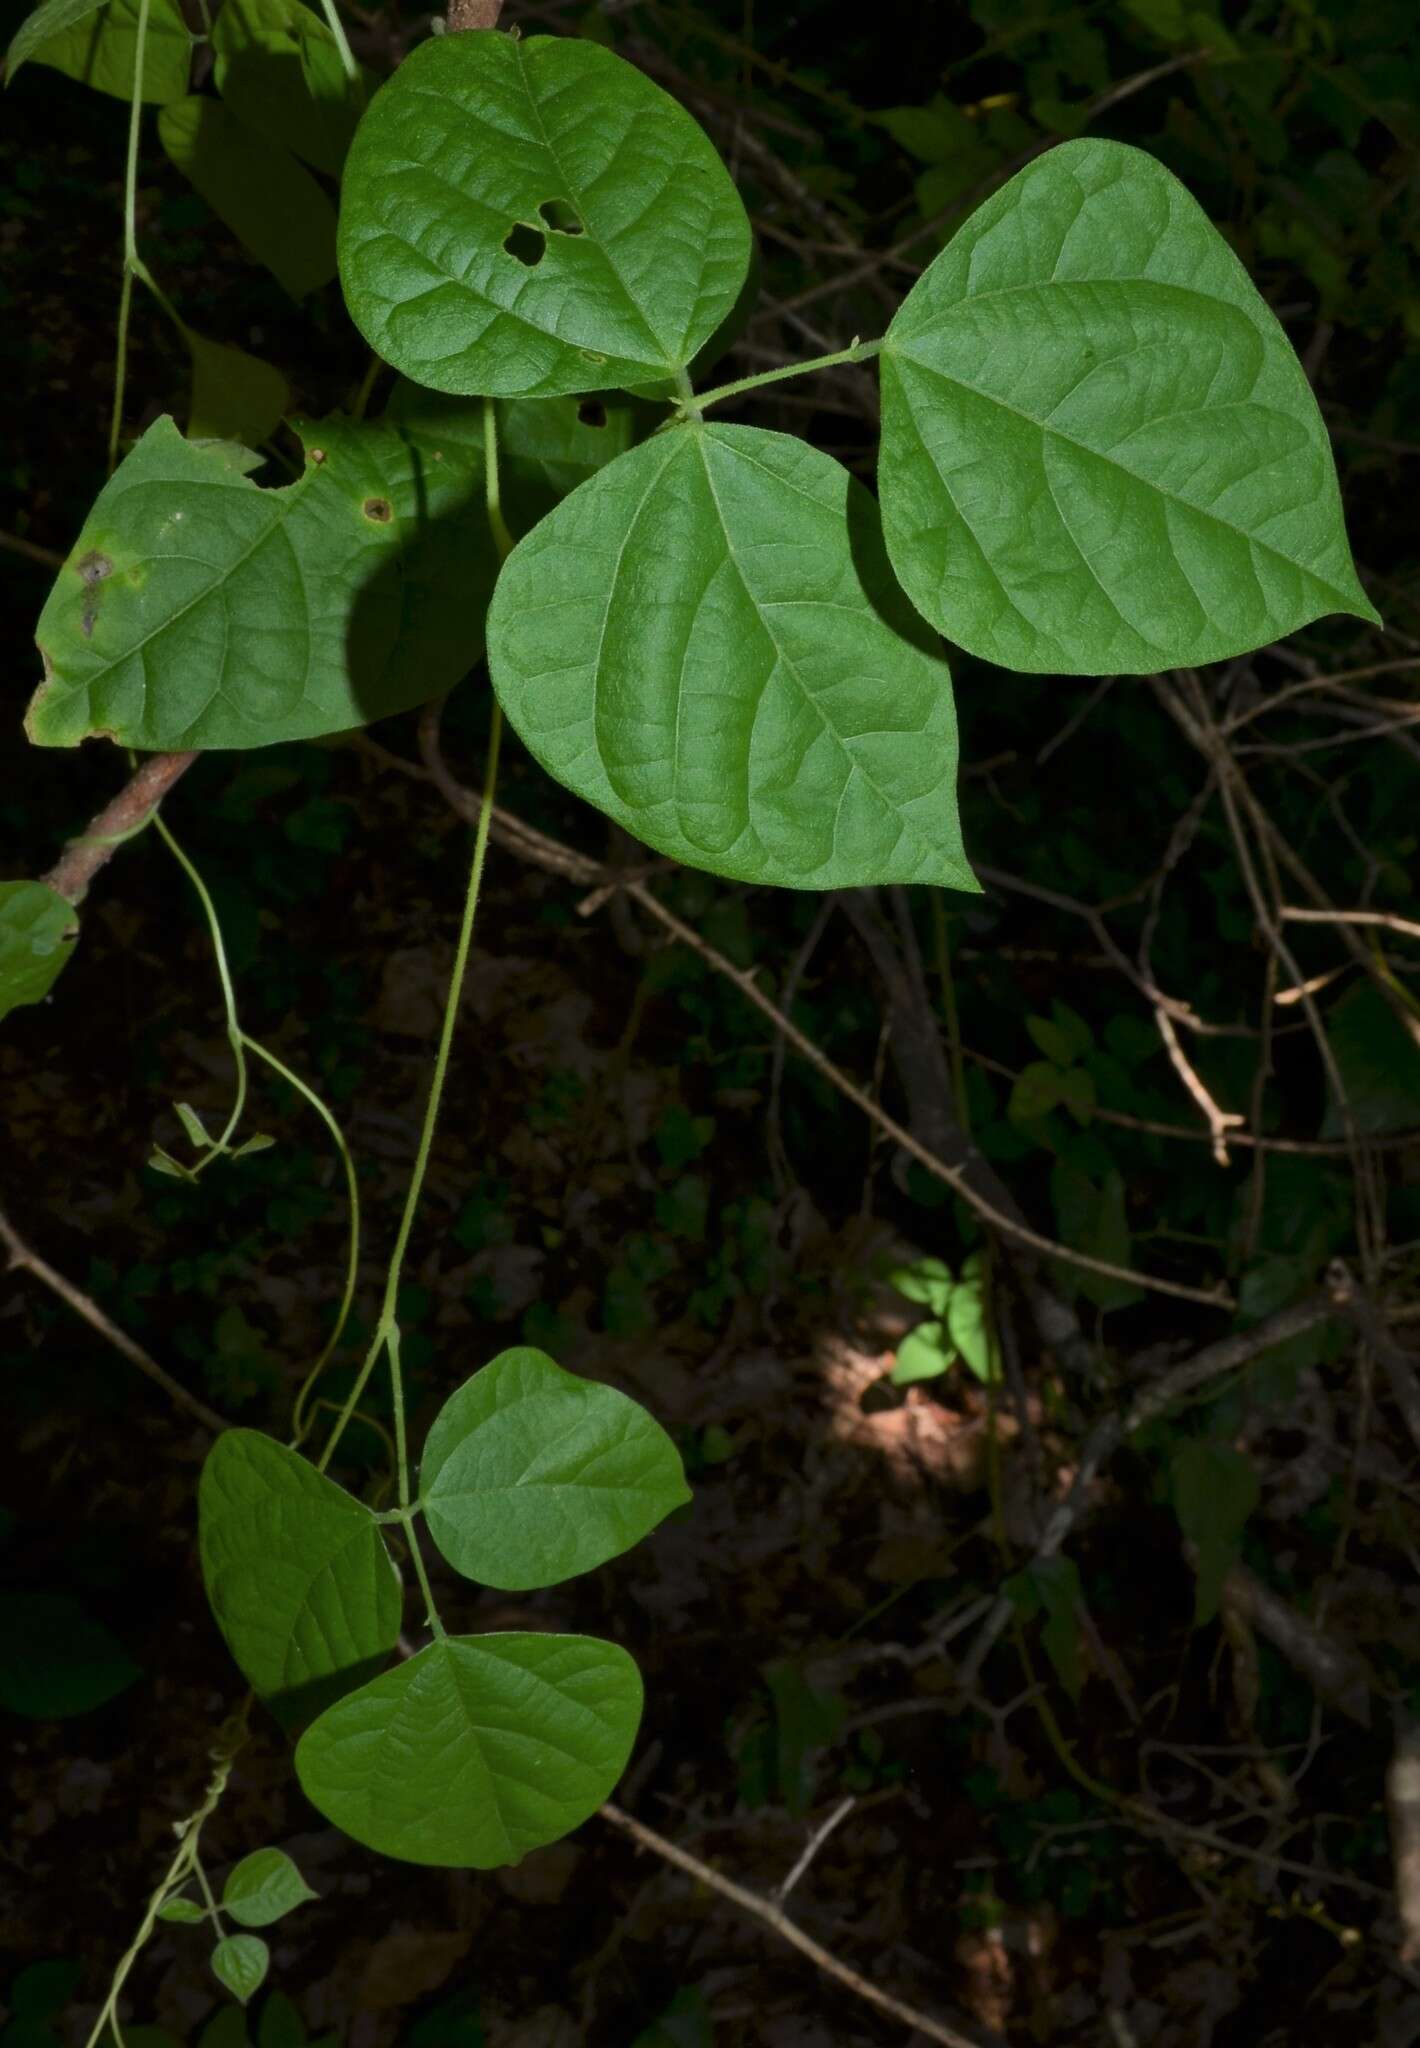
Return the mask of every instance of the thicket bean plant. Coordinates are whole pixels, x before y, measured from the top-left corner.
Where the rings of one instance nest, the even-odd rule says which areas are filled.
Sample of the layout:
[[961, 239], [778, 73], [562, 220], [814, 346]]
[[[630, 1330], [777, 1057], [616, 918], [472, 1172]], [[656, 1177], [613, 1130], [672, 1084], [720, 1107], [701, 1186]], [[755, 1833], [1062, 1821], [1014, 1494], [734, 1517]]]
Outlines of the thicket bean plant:
[[[426, 703], [485, 666], [492, 685], [486, 791], [428, 1112], [374, 1340], [332, 1432], [317, 1451], [307, 1382], [288, 1444], [243, 1427], [219, 1435], [200, 1478], [200, 1557], [215, 1616], [245, 1681], [295, 1737], [295, 1772], [313, 1805], [362, 1844], [417, 1863], [489, 1868], [566, 1834], [606, 1800], [628, 1760], [642, 1703], [638, 1670], [619, 1646], [578, 1635], [448, 1635], [434, 1604], [421, 1543], [484, 1587], [542, 1588], [615, 1557], [690, 1497], [672, 1440], [637, 1404], [527, 1348], [494, 1357], [450, 1396], [415, 1460], [406, 1441], [395, 1298], [446, 1072], [484, 860], [504, 718], [550, 775], [662, 856], [749, 883], [819, 891], [898, 882], [976, 890], [956, 805], [957, 731], [945, 639], [1010, 671], [1137, 675], [1236, 656], [1336, 611], [1374, 619], [1350, 559], [1329, 443], [1301, 364], [1235, 256], [1177, 180], [1147, 154], [1106, 140], [1069, 140], [1035, 159], [967, 220], [878, 334], [825, 357], [714, 386], [705, 372], [734, 336], [751, 276], [751, 224], [724, 164], [692, 116], [638, 70], [594, 41], [488, 30], [432, 36], [374, 91], [340, 29], [294, 0], [224, 0], [209, 30], [215, 91], [188, 91], [192, 39], [172, 0], [45, 0], [12, 48], [131, 98], [126, 253], [111, 469], [37, 622], [43, 672], [26, 724], [37, 747], [101, 740], [139, 754], [255, 748], [344, 732]], [[153, 101], [165, 150], [296, 297], [338, 272], [348, 312], [374, 354], [353, 413], [296, 422], [305, 464], [293, 482], [253, 479], [286, 399], [278, 373], [178, 321], [136, 246], [138, 122]], [[309, 1894], [280, 1851], [255, 1850], [215, 1901], [197, 1850], [225, 1765], [153, 1899], [99, 2025], [156, 1918], [206, 1924], [220, 1980], [244, 2000], [267, 1974], [261, 1927]], [[722, 419], [759, 386], [833, 363], [875, 360], [882, 385], [877, 497], [805, 440]], [[194, 358], [193, 413], [125, 440], [121, 365], [134, 286], [157, 294]], [[44, 998], [73, 947], [74, 905], [44, 883], [0, 885], [0, 1010]], [[395, 1505], [374, 1509], [328, 1476], [342, 1430], [379, 1365], [393, 1382]], [[240, 1105], [217, 1138], [183, 1105], [194, 1161], [158, 1155], [163, 1170], [190, 1175], [231, 1153]], [[418, 1648], [392, 1662], [406, 1603], [391, 1536], [417, 1584]], [[365, 413], [380, 365], [399, 375], [378, 418]], [[233, 1053], [271, 1058], [239, 1029], [227, 987]], [[340, 179], [338, 227], [321, 176]]]

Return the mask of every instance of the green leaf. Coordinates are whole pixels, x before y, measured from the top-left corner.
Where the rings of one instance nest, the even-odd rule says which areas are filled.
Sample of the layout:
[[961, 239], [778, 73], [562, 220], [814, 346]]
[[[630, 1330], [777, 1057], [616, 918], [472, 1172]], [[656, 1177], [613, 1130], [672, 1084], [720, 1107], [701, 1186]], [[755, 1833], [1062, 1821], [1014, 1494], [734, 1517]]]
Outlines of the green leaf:
[[576, 491], [521, 541], [504, 566], [489, 614], [489, 672], [511, 723], [547, 771], [658, 851], [737, 880], [827, 889], [893, 881], [929, 881], [975, 891], [962, 848], [955, 799], [957, 740], [950, 676], [890, 578], [872, 500], [838, 463], [796, 439], [750, 428], [696, 424], [673, 428], [625, 454]]
[[296, 1750], [296, 1770], [305, 1793], [326, 1817], [367, 1847], [414, 1863], [492, 1869], [558, 1838], [583, 1822], [611, 1792], [629, 1757], [642, 1706], [642, 1683], [632, 1658], [612, 1643], [579, 1636], [511, 1633], [440, 1639], [330, 1709], [306, 1731]]
[[324, 191], [294, 157], [249, 128], [216, 99], [194, 95], [165, 107], [159, 117], [159, 136], [165, 152], [254, 259], [268, 268], [293, 299], [300, 300], [329, 281], [335, 273], [335, 211]]
[[338, 178], [366, 98], [364, 80], [350, 81], [328, 26], [300, 0], [226, 0], [217, 13], [212, 35], [217, 86], [224, 102], [247, 127], [329, 176]]
[[[1358, 983], [1330, 1010], [1326, 1022], [1327, 1036], [1358, 1133], [1373, 1136], [1420, 1129], [1420, 1028], [1412, 1018], [1402, 1018], [1380, 990], [1368, 980]], [[1344, 1136], [1344, 1120], [1333, 1094], [1321, 1128], [1323, 1138], [1336, 1139]]]
[[[1065, 1160], [1057, 1159], [1051, 1174], [1051, 1189], [1062, 1240], [1076, 1250], [1126, 1268], [1132, 1260], [1132, 1239], [1128, 1224], [1126, 1194], [1123, 1178], [1116, 1170], [1109, 1170], [1100, 1186]], [[1056, 1267], [1058, 1280], [1070, 1293], [1079, 1292], [1102, 1310], [1126, 1307], [1142, 1298], [1142, 1289], [1132, 1283], [1064, 1265]]]
[[246, 1856], [230, 1871], [223, 1889], [222, 1906], [228, 1915], [247, 1928], [268, 1926], [316, 1894], [305, 1882], [291, 1857], [276, 1848], [265, 1848]]
[[420, 1501], [434, 1541], [447, 1561], [467, 1577], [507, 1591], [547, 1586], [588, 1570], [632, 1547], [675, 1508], [690, 1500], [677, 1450], [668, 1435], [637, 1403], [610, 1387], [576, 1377], [538, 1350], [520, 1347], [506, 1351], [463, 1384], [448, 1400], [430, 1429], [422, 1461]]
[[1171, 1459], [1171, 1480], [1175, 1511], [1184, 1536], [1197, 1548], [1195, 1626], [1205, 1625], [1217, 1615], [1226, 1574], [1239, 1555], [1242, 1530], [1261, 1499], [1258, 1472], [1251, 1460], [1228, 1444], [1191, 1438], [1180, 1445]]
[[937, 1258], [923, 1257], [909, 1267], [896, 1269], [888, 1275], [889, 1284], [910, 1301], [929, 1308], [937, 1316], [944, 1314], [955, 1283], [950, 1267]]
[[1091, 1121], [1096, 1107], [1096, 1091], [1093, 1076], [1083, 1067], [1071, 1067], [1058, 1074], [1058, 1087], [1060, 1101], [1082, 1125]]
[[245, 2015], [239, 2007], [224, 2005], [219, 2007], [203, 2028], [197, 2042], [197, 2048], [249, 2048]]
[[351, 314], [373, 349], [407, 375], [442, 392], [540, 397], [655, 381], [685, 368], [733, 306], [750, 263], [750, 224], [726, 171], [704, 132], [676, 102], [633, 67], [590, 41], [475, 31], [429, 40], [414, 50], [373, 100], [357, 132], [343, 180], [339, 243], [342, 284]]
[[236, 1662], [255, 1691], [289, 1719], [314, 1710], [359, 1681], [391, 1650], [398, 1634], [402, 1602], [398, 1578], [370, 1511], [294, 1452], [255, 1430], [231, 1429], [218, 1438], [206, 1460], [199, 1485], [199, 1533], [204, 1579], [214, 1614]]
[[71, 903], [39, 881], [0, 882], [0, 1021], [16, 1008], [43, 1001], [72, 954], [80, 923]]
[[1034, 1561], [1026, 1570], [1006, 1582], [1003, 1589], [1027, 1615], [1039, 1609], [1044, 1615], [1041, 1642], [1058, 1676], [1072, 1700], [1078, 1700], [1083, 1685], [1079, 1614], [1083, 1599], [1077, 1567], [1070, 1559], [1058, 1555]]
[[1200, 207], [1161, 164], [1124, 144], [1092, 139], [1061, 144], [1022, 171], [974, 214], [910, 292], [890, 325], [882, 354], [880, 495], [888, 553], [914, 604], [946, 635], [975, 654], [1019, 671], [1137, 674], [1223, 658], [1274, 640], [1332, 611], [1377, 621], [1350, 562], [1330, 446], [1306, 378], [1282, 329]]
[[897, 1350], [891, 1378], [895, 1385], [906, 1385], [941, 1376], [948, 1368], [956, 1355], [942, 1321], [932, 1320], [920, 1324], [903, 1339]]
[[409, 426], [336, 418], [297, 424], [309, 451], [303, 476], [283, 488], [259, 488], [247, 477], [258, 458], [233, 444], [185, 442], [168, 418], [151, 427], [99, 495], [46, 604], [36, 633], [48, 676], [31, 705], [27, 730], [38, 745], [74, 745], [98, 732], [140, 749], [251, 747], [342, 731], [406, 709], [450, 689], [481, 655], [486, 602], [497, 568], [484, 502], [481, 455], [460, 443], [427, 440]]
[[269, 1951], [266, 1943], [258, 1937], [247, 1933], [227, 1937], [217, 1944], [210, 1959], [213, 1972], [226, 1989], [244, 2005], [260, 1989], [269, 1969]]
[[183, 332], [192, 362], [192, 388], [187, 433], [191, 440], [210, 439], [237, 441], [255, 449], [272, 436], [288, 408], [291, 396], [284, 376], [275, 367], [239, 348], [209, 340], [184, 327]]
[[1047, 1062], [1031, 1062], [1020, 1072], [1013, 1086], [1007, 1113], [1011, 1122], [1024, 1124], [1040, 1120], [1062, 1101], [1064, 1076], [1060, 1069]]
[[91, 1711], [131, 1686], [143, 1674], [110, 1631], [71, 1597], [60, 1594], [15, 1591], [0, 1593], [0, 1708], [44, 1720], [67, 1718]]
[[[543, 400], [504, 400], [496, 407], [502, 510], [516, 537], [531, 529], [559, 500], [631, 446], [636, 434], [637, 409], [631, 399], [591, 400], [569, 397]], [[483, 458], [483, 401], [451, 397], [400, 379], [391, 393], [383, 418], [401, 423], [423, 438], [458, 442], [481, 469]]]
[[1001, 1375], [1001, 1361], [994, 1325], [989, 1315], [983, 1278], [979, 1268], [964, 1276], [951, 1295], [947, 1316], [947, 1330], [952, 1344], [975, 1376], [984, 1384], [999, 1382]]
[[292, 2000], [279, 1990], [273, 1990], [263, 2003], [257, 2031], [257, 2048], [304, 2048], [307, 2039], [305, 2026], [299, 2010]]
[[[6, 61], [7, 82], [31, 59], [106, 94], [131, 102], [137, 41], [138, 0], [47, 0], [20, 27], [10, 45]], [[175, 0], [150, 0], [143, 66], [142, 99], [147, 104], [167, 104], [187, 93], [193, 40]]]
[[179, 1896], [168, 1900], [158, 1909], [156, 1917], [161, 1921], [174, 1924], [195, 1925], [203, 1923], [208, 1917], [207, 1910], [197, 1901], [187, 1897]]

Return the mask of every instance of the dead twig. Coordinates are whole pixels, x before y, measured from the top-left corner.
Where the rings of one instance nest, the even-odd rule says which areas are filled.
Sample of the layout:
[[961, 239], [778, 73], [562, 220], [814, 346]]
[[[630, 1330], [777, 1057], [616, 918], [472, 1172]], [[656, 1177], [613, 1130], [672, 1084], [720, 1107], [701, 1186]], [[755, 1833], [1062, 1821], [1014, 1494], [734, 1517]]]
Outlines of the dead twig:
[[32, 1249], [0, 1210], [0, 1238], [9, 1253], [9, 1268], [29, 1272], [104, 1338], [116, 1350], [161, 1388], [178, 1407], [217, 1435], [231, 1426], [221, 1415], [194, 1396], [107, 1316], [104, 1310]]
[[916, 2009], [870, 1982], [800, 1929], [776, 1903], [727, 1877], [609, 1802], [598, 1808], [601, 1817], [641, 1845], [747, 1912], [802, 1953], [821, 1971], [868, 2003], [933, 2042], [945, 2044], [945, 2048], [979, 2048], [979, 2044], [963, 2032]]

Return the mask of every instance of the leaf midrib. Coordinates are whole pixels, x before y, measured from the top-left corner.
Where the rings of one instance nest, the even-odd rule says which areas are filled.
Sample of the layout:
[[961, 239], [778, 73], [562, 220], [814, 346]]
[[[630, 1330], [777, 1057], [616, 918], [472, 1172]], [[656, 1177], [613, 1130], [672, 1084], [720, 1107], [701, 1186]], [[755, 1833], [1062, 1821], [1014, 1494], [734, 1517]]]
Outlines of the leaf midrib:
[[[1031, 426], [1043, 438], [1049, 435], [1114, 470], [1136, 484], [1214, 524], [1303, 575], [1330, 594], [1345, 600], [1340, 609], [1349, 610], [1350, 596], [1344, 589], [1264, 538], [1237, 525], [1213, 509], [1203, 506], [1139, 473], [1107, 453], [983, 389], [928, 362], [911, 349], [885, 346], [882, 355], [908, 361], [938, 382], [970, 394]], [[1070, 532], [1051, 485], [1050, 495], [1066, 531]], [[940, 483], [942, 477], [934, 458], [927, 456]], [[1070, 538], [1083, 563], [1086, 559], [1072, 533]]]

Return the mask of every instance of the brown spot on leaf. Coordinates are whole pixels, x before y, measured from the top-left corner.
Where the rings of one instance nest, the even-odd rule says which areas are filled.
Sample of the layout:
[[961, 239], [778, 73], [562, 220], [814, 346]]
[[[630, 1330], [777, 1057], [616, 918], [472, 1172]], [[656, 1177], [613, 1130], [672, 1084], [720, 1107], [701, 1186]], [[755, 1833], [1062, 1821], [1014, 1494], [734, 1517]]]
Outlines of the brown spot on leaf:
[[377, 496], [370, 496], [364, 502], [362, 508], [365, 518], [375, 523], [389, 523], [393, 517], [393, 509], [388, 499]]
[[86, 638], [91, 637], [98, 616], [99, 584], [114, 573], [113, 560], [98, 549], [89, 549], [75, 564], [75, 570], [86, 587], [86, 594], [80, 620], [81, 631]]

